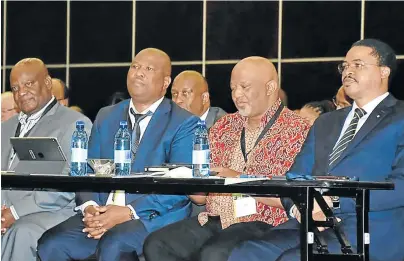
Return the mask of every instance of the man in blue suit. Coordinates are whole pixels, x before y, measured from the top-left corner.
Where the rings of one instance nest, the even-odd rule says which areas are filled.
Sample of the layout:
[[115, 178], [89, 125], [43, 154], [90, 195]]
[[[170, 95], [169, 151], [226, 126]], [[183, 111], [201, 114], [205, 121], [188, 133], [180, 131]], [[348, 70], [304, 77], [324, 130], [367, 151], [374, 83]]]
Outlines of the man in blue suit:
[[[339, 68], [346, 94], [354, 100], [353, 106], [323, 115], [318, 118], [311, 129], [301, 152], [289, 172], [316, 175], [356, 176], [362, 181], [389, 181], [395, 184], [395, 191], [371, 191], [370, 198], [369, 225], [370, 229], [370, 261], [403, 261], [404, 255], [404, 103], [395, 99], [388, 91], [388, 85], [396, 69], [396, 57], [393, 50], [385, 43], [372, 39], [366, 39], [354, 43]], [[299, 220], [300, 214], [289, 200], [282, 200], [283, 206], [292, 217], [289, 221], [273, 229], [263, 237], [242, 244], [232, 251], [230, 261], [242, 260], [291, 261], [300, 260]], [[340, 198], [340, 209], [333, 209], [351, 243], [356, 248], [356, 220], [355, 200], [350, 198]], [[330, 252], [340, 252], [340, 245], [332, 230], [327, 229], [321, 233], [327, 242]], [[324, 216], [317, 206], [313, 209], [313, 219], [324, 220]]]
[[[123, 101], [115, 105], [101, 109], [93, 125], [89, 143], [89, 158], [114, 158], [114, 136], [118, 129], [121, 120], [127, 120], [132, 128], [132, 172], [142, 172], [145, 166], [160, 165], [165, 162], [174, 163], [192, 163], [192, 153], [193, 135], [198, 119], [169, 100], [163, 97], [171, 81], [171, 64], [169, 56], [160, 50], [151, 48], [140, 51], [133, 60], [127, 75], [127, 86], [131, 99]], [[78, 193], [76, 200], [79, 206], [80, 212], [71, 218], [46, 232], [38, 242], [38, 254], [42, 261], [82, 260], [96, 253], [97, 260], [107, 261], [130, 260], [137, 260], [136, 254], [141, 255], [144, 240], [149, 233], [164, 226], [188, 217], [190, 213], [190, 202], [186, 196], [129, 194], [122, 191], [114, 191], [110, 193]]]

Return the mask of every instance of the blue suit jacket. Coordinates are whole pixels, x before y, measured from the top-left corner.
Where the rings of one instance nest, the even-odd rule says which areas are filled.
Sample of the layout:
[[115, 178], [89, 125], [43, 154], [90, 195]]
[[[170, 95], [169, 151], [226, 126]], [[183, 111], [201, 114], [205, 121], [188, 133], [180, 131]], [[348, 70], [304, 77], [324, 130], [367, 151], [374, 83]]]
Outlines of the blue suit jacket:
[[[192, 148], [194, 133], [198, 120], [198, 118], [179, 107], [170, 100], [164, 98], [152, 117], [143, 135], [138, 148], [138, 152], [132, 166], [132, 172], [143, 172], [145, 166], [155, 166], [164, 163], [181, 163], [192, 164]], [[191, 209], [191, 205], [189, 199], [185, 196], [161, 195], [153, 195], [132, 194], [126, 193], [126, 204], [130, 204], [133, 207], [148, 231], [151, 232], [166, 225], [183, 219], [189, 216]], [[128, 119], [129, 100], [125, 100], [113, 106], [109, 106], [101, 109], [98, 114], [94, 123], [89, 141], [88, 158], [114, 158], [114, 137], [119, 128], [119, 121]], [[107, 201], [109, 193], [79, 193], [76, 200], [79, 205], [89, 200], [93, 200], [100, 205], [105, 205]]]
[[[395, 183], [395, 191], [370, 191], [370, 211], [369, 215], [370, 237], [370, 253], [372, 258], [385, 261], [400, 261], [404, 259], [404, 102], [397, 100], [390, 94], [376, 107], [339, 159], [329, 169], [328, 162], [329, 156], [340, 134], [346, 118], [352, 107], [325, 114], [318, 118], [311, 129], [302, 150], [295, 160], [290, 172], [317, 175], [324, 175], [328, 173], [337, 176], [357, 176], [362, 181], [390, 181]], [[355, 199], [341, 198], [341, 209], [336, 211], [337, 216], [342, 218], [345, 231], [348, 235], [350, 242], [356, 245], [356, 232]]]

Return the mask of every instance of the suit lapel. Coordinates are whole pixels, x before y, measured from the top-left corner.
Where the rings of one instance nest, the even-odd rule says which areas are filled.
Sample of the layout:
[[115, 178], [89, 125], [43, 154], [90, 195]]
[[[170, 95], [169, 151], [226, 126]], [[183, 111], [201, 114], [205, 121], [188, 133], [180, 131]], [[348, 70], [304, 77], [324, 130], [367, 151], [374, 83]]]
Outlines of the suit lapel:
[[384, 99], [372, 112], [364, 124], [360, 129], [348, 146], [344, 151], [340, 157], [334, 162], [332, 167], [334, 167], [350, 153], [377, 125], [388, 115], [392, 112], [392, 107], [396, 103], [396, 99], [390, 95]]
[[329, 153], [330, 154], [331, 154], [336, 143], [341, 133], [343, 126], [348, 115], [352, 108], [353, 107], [347, 107], [337, 112], [336, 117], [335, 119], [331, 120], [334, 123], [328, 125], [330, 129], [328, 131], [324, 132], [326, 142], [324, 144], [326, 154], [327, 166], [328, 166]]
[[209, 110], [208, 114], [205, 120], [205, 122], [208, 130], [212, 125], [213, 127], [214, 122], [217, 112], [214, 108], [210, 107]]
[[148, 125], [147, 126], [145, 131], [139, 144], [138, 151], [134, 162], [132, 167], [136, 170], [139, 169], [139, 166], [143, 166], [148, 156], [147, 156], [150, 150], [156, 147], [156, 143], [160, 142], [159, 138], [163, 136], [164, 128], [161, 127], [166, 125], [163, 123], [169, 118], [165, 115], [171, 111], [171, 105], [168, 99], [164, 98], [153, 115]]

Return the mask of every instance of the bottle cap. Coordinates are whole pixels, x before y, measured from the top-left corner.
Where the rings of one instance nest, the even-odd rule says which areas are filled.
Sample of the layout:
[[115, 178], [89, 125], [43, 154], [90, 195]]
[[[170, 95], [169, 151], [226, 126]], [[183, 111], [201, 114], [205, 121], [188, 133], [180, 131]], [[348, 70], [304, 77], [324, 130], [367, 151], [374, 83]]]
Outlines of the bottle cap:
[[120, 121], [120, 127], [127, 127], [128, 123], [127, 125], [127, 121]]
[[76, 127], [84, 127], [84, 122], [82, 121], [77, 121], [76, 123]]

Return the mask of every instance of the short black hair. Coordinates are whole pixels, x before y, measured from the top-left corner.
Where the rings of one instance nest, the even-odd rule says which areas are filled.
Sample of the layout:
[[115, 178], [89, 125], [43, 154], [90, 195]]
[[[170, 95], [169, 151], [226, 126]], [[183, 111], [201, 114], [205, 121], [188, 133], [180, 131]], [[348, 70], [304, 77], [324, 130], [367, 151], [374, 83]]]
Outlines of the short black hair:
[[328, 100], [324, 100], [320, 101], [316, 101], [310, 102], [304, 105], [303, 107], [306, 107], [318, 109], [320, 111], [320, 115], [321, 114], [333, 111], [336, 109], [333, 103], [334, 102], [332, 102]]
[[367, 39], [360, 40], [356, 42], [351, 46], [353, 47], [358, 46], [362, 46], [372, 48], [373, 51], [372, 51], [371, 55], [377, 58], [379, 67], [380, 66], [384, 66], [389, 67], [391, 71], [389, 77], [389, 83], [390, 83], [397, 70], [397, 64], [396, 55], [394, 51], [388, 44], [376, 39], [369, 39], [371, 38]]
[[68, 99], [69, 97], [69, 90], [68, 86], [64, 83], [65, 82], [57, 78], [52, 78], [55, 80], [59, 81], [59, 83], [63, 86], [64, 94], [64, 99]]

